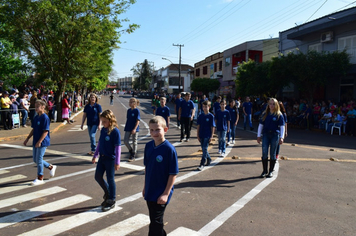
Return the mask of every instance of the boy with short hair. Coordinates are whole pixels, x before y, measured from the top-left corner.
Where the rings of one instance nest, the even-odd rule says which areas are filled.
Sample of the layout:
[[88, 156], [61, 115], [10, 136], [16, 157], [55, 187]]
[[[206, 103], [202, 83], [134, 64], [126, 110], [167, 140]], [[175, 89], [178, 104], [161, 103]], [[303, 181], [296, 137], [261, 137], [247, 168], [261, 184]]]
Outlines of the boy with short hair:
[[229, 111], [225, 109], [226, 105], [226, 101], [222, 100], [220, 103], [220, 109], [215, 116], [215, 120], [217, 128], [218, 137], [218, 141], [219, 153], [221, 157], [225, 157], [226, 141], [226, 135], [230, 130], [230, 121], [231, 119]]
[[166, 123], [163, 117], [159, 116], [154, 116], [149, 122], [150, 135], [154, 139], [146, 144], [144, 152], [145, 178], [145, 182], [142, 194], [147, 203], [150, 219], [149, 231], [148, 236], [159, 236], [167, 235], [163, 228], [163, 218], [165, 209], [168, 204], [173, 193], [175, 180], [179, 171], [178, 166], [177, 154], [175, 148], [169, 141], [165, 139], [165, 134], [167, 131]]
[[205, 101], [202, 103], [202, 107], [203, 113], [200, 114], [197, 121], [198, 126], [197, 127], [197, 136], [198, 140], [201, 144], [202, 152], [203, 152], [201, 161], [199, 166], [197, 170], [201, 171], [204, 167], [206, 161], [206, 166], [209, 166], [211, 162], [211, 158], [208, 152], [208, 147], [214, 133], [215, 122], [214, 121], [214, 115], [208, 112], [211, 106], [211, 102], [209, 101]]
[[169, 107], [166, 106], [166, 99], [165, 97], [161, 97], [160, 100], [160, 107], [157, 108], [156, 113], [157, 116], [161, 116], [165, 119], [166, 123], [166, 125], [169, 129], [170, 116], [170, 114], [171, 116]]
[[213, 109], [213, 110], [215, 117], [217, 113], [220, 109], [221, 96], [218, 96], [215, 103], [214, 102]]

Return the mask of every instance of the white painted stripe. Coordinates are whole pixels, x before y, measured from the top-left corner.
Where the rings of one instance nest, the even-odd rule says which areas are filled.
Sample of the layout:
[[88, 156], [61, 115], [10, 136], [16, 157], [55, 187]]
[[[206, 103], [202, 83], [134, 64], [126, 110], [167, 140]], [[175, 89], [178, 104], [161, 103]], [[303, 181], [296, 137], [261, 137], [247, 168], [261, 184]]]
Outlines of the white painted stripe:
[[0, 170], [0, 174], [10, 173], [8, 172], [10, 171], [4, 170]]
[[0, 179], [0, 184], [3, 184], [4, 183], [13, 181], [27, 178], [28, 177], [20, 174], [18, 175], [17, 175], [6, 177]]
[[141, 171], [145, 169], [145, 167], [131, 164], [129, 164], [125, 162], [121, 162], [120, 164], [120, 168], [123, 167], [121, 168], [126, 168], [134, 170]]
[[202, 236], [202, 234], [200, 234], [200, 233], [184, 227], [180, 227], [168, 234], [168, 236], [183, 236], [181, 235], [188, 236]]
[[[20, 212], [13, 214], [0, 218], [0, 228], [3, 228], [32, 218], [35, 217], [64, 208], [86, 201], [92, 198], [89, 197], [81, 194], [79, 194], [74, 196], [53, 202], [46, 204]], [[50, 232], [48, 230], [47, 234]]]
[[53, 187], [49, 188], [38, 191], [31, 193], [26, 194], [15, 197], [13, 197], [3, 200], [0, 201], [0, 208], [2, 208], [17, 204], [21, 203], [35, 199], [43, 197], [65, 191], [66, 189], [59, 187]]
[[102, 212], [101, 207], [98, 207], [72, 216], [56, 222], [27, 232], [23, 234], [20, 235], [23, 236], [33, 236], [44, 235], [42, 236], [48, 235], [48, 236], [52, 235], [56, 235], [72, 229], [79, 226], [83, 225], [91, 221], [93, 221], [106, 216], [122, 209], [121, 207], [115, 206], [114, 208], [106, 212]]
[[146, 215], [142, 214], [138, 214], [135, 216], [120, 222], [102, 230], [90, 235], [91, 236], [112, 236], [110, 235], [124, 236], [133, 232], [149, 224], [150, 222], [149, 217]]
[[267, 178], [246, 194], [232, 205], [216, 217], [210, 222], [201, 229], [200, 228], [199, 233], [202, 235], [210, 235], [233, 215], [238, 211], [241, 209], [259, 193], [277, 178], [279, 169], [279, 163], [277, 162], [275, 166], [275, 170], [274, 175], [272, 178]]

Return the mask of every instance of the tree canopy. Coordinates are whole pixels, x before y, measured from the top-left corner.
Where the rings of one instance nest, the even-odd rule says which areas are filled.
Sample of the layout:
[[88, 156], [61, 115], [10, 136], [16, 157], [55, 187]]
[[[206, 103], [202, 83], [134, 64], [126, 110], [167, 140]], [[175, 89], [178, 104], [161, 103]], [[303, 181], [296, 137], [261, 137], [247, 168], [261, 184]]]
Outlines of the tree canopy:
[[145, 59], [144, 62], [140, 63], [138, 63], [130, 70], [132, 71], [134, 76], [137, 78], [134, 83], [133, 87], [135, 88], [133, 89], [147, 90], [149, 89], [149, 85], [151, 82], [154, 69], [152, 65]]
[[191, 89], [194, 91], [198, 92], [202, 92], [205, 94], [209, 94], [209, 92], [213, 92], [220, 88], [220, 83], [217, 79], [203, 78], [197, 78], [193, 80], [191, 84]]

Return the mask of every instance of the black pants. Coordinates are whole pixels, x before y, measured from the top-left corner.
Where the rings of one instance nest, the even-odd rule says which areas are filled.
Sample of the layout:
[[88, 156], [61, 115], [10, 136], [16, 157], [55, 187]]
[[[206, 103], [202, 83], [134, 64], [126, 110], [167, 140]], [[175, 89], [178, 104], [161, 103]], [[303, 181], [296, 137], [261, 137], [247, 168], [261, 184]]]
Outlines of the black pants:
[[12, 119], [9, 109], [3, 109], [1, 110], [2, 118], [2, 122], [5, 130], [12, 128]]
[[185, 138], [184, 137], [185, 134], [188, 140], [190, 137], [190, 126], [191, 118], [189, 117], [182, 117], [180, 118], [181, 124], [181, 139]]
[[165, 204], [163, 205], [157, 204], [157, 202], [146, 201], [148, 207], [150, 220], [149, 231], [148, 236], [166, 236], [166, 233], [164, 229], [163, 228], [164, 225], [163, 220], [165, 210], [167, 205]]
[[346, 134], [350, 134], [350, 133], [354, 135], [356, 135], [355, 128], [356, 118], [349, 118], [347, 119], [346, 128]]

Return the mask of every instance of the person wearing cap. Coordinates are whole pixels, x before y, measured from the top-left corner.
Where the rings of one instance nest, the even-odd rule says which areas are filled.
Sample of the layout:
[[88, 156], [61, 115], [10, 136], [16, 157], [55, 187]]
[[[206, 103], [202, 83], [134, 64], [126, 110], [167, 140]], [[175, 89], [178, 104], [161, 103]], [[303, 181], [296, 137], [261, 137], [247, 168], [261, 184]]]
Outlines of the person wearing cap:
[[19, 104], [16, 100], [16, 97], [12, 95], [10, 95], [9, 98], [12, 103], [10, 106], [10, 111], [9, 109], [11, 125], [10, 127], [14, 127], [14, 125], [12, 117], [13, 114], [18, 114], [18, 110]]
[[12, 103], [10, 100], [9, 95], [10, 94], [6, 91], [3, 92], [3, 96], [1, 99], [1, 109], [2, 119], [3, 125], [5, 130], [12, 129], [11, 124], [11, 119], [9, 109]]

